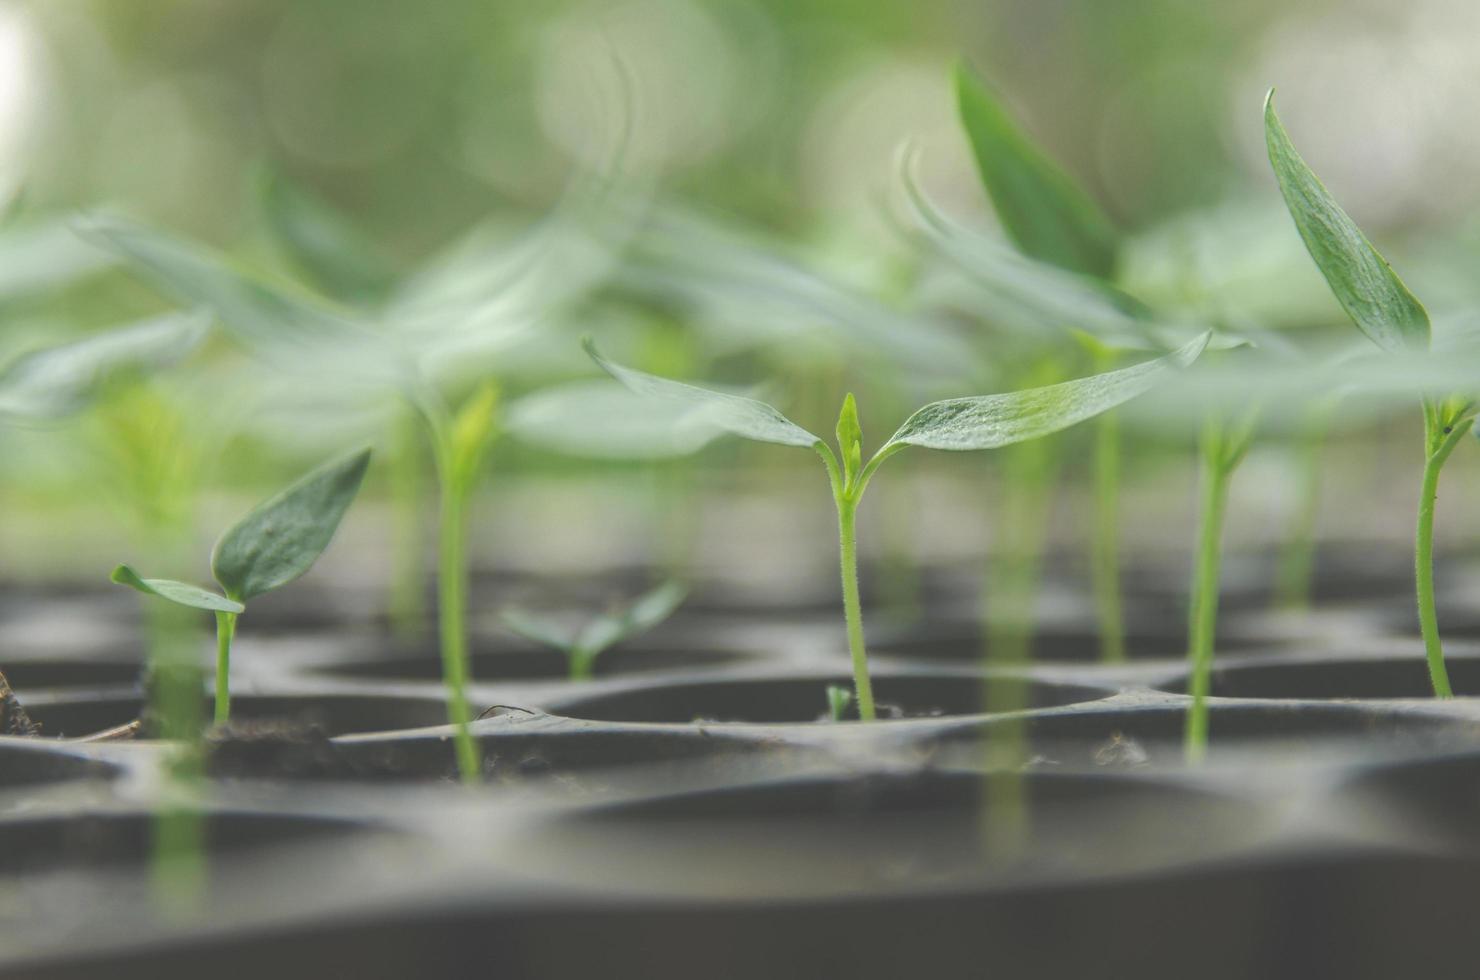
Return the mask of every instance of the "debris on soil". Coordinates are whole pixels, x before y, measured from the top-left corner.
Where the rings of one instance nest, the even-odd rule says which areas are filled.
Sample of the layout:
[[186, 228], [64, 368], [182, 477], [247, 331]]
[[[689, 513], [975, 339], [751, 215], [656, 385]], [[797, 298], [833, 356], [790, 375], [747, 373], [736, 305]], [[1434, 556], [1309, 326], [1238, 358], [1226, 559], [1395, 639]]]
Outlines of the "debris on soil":
[[11, 736], [38, 736], [41, 732], [41, 726], [32, 720], [13, 691], [3, 673], [0, 673], [0, 733]]
[[1117, 731], [1111, 734], [1111, 738], [1096, 749], [1093, 757], [1096, 765], [1107, 767], [1134, 767], [1149, 764], [1149, 755], [1143, 746], [1135, 739], [1128, 737]]
[[130, 722], [107, 729], [85, 736], [80, 737], [74, 741], [89, 743], [131, 740], [136, 738], [140, 735], [143, 725], [141, 720], [136, 719]]

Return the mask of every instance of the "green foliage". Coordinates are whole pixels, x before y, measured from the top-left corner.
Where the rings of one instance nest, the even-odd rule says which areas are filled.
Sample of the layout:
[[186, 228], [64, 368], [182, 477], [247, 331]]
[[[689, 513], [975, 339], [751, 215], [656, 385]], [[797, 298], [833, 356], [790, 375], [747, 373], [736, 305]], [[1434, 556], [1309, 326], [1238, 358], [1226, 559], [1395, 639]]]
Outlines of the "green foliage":
[[680, 582], [669, 581], [644, 594], [623, 607], [616, 608], [595, 617], [573, 635], [558, 622], [526, 611], [508, 609], [501, 613], [501, 620], [508, 629], [525, 638], [566, 653], [572, 679], [589, 678], [598, 655], [611, 647], [653, 628], [671, 616], [687, 596], [687, 589]]
[[662, 378], [619, 365], [604, 358], [589, 337], [583, 340], [583, 348], [601, 368], [636, 394], [669, 402], [681, 413], [684, 421], [712, 425], [739, 436], [755, 441], [810, 448], [822, 444], [821, 439], [791, 422], [773, 407], [757, 400], [718, 392]]
[[133, 588], [140, 592], [162, 598], [182, 606], [216, 612], [241, 613], [246, 609], [242, 603], [194, 585], [166, 579], [144, 579], [127, 564], [119, 564], [109, 576], [112, 582]]
[[209, 316], [199, 313], [164, 315], [76, 341], [38, 350], [20, 356], [0, 370], [0, 422], [20, 424], [50, 421], [81, 409], [107, 379], [123, 373], [148, 371], [170, 365], [184, 358], [199, 346], [208, 331]]
[[229, 597], [244, 601], [287, 584], [307, 572], [328, 545], [360, 487], [371, 457], [367, 448], [316, 469], [291, 486], [254, 509], [221, 537], [212, 554], [212, 572]]
[[464, 498], [472, 491], [480, 473], [496, 428], [496, 413], [499, 395], [498, 387], [491, 382], [485, 382], [466, 400], [453, 419], [450, 433], [452, 469], [451, 478], [456, 485], [458, 494]]
[[1065, 429], [1120, 405], [1145, 392], [1177, 370], [1189, 366], [1205, 349], [1212, 335], [1205, 333], [1167, 355], [1129, 367], [1043, 387], [1003, 394], [951, 399], [926, 405], [910, 417], [881, 449], [882, 453], [902, 444], [948, 450], [976, 450], [997, 448], [1037, 438]]
[[825, 693], [828, 706], [828, 716], [831, 721], [838, 722], [845, 720], [849, 709], [852, 705], [854, 698], [853, 692], [843, 685], [830, 685], [826, 687]]
[[353, 302], [379, 301], [388, 295], [391, 271], [372, 243], [359, 233], [343, 216], [320, 199], [273, 170], [263, 170], [257, 184], [259, 207], [265, 223], [284, 255], [318, 287], [331, 296]]
[[1374, 343], [1386, 350], [1426, 349], [1430, 341], [1430, 322], [1426, 310], [1301, 158], [1276, 114], [1272, 89], [1266, 99], [1264, 111], [1265, 134], [1269, 158], [1288, 209], [1308, 250], [1341, 305], [1355, 323]]
[[1004, 228], [1023, 252], [1032, 258], [1090, 276], [1109, 279], [1115, 268], [1117, 241], [1113, 226], [1096, 204], [1020, 129], [997, 97], [964, 63], [956, 71], [957, 106], [985, 186]]

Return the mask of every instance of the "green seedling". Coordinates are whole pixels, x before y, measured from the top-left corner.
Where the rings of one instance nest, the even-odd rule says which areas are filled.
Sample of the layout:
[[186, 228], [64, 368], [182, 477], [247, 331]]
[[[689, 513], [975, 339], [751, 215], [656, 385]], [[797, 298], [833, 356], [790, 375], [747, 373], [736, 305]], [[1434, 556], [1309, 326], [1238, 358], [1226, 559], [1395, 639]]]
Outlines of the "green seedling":
[[[1289, 211], [1309, 253], [1351, 321], [1378, 347], [1392, 354], [1428, 350], [1432, 339], [1428, 312], [1298, 154], [1276, 113], [1272, 89], [1264, 106], [1265, 137], [1270, 161]], [[1444, 698], [1452, 696], [1437, 622], [1433, 578], [1433, 524], [1439, 474], [1452, 452], [1474, 425], [1479, 406], [1468, 396], [1424, 394], [1421, 402], [1424, 422], [1424, 459], [1415, 538], [1415, 577], [1418, 614], [1434, 696]]]
[[834, 722], [840, 722], [846, 720], [846, 716], [854, 701], [853, 692], [845, 686], [839, 685], [828, 685], [825, 690], [829, 719]]
[[221, 536], [213, 549], [210, 566], [221, 593], [169, 579], [145, 579], [127, 564], [115, 567], [111, 581], [182, 606], [215, 613], [217, 632], [214, 722], [219, 725], [229, 721], [230, 705], [229, 666], [237, 619], [245, 611], [248, 600], [291, 583], [309, 570], [328, 545], [360, 487], [371, 457], [368, 448], [320, 467], [253, 510]]
[[525, 638], [560, 651], [567, 657], [569, 678], [574, 681], [589, 680], [592, 676], [597, 658], [611, 647], [657, 626], [673, 614], [686, 597], [687, 588], [670, 580], [621, 607], [595, 617], [573, 634], [560, 623], [524, 610], [507, 609], [499, 616], [504, 625], [513, 632]]
[[1130, 400], [1197, 358], [1209, 341], [1206, 333], [1167, 355], [1123, 369], [1046, 387], [1002, 394], [949, 399], [928, 404], [912, 414], [886, 442], [865, 461], [862, 451], [862, 433], [853, 396], [846, 396], [836, 426], [836, 451], [819, 437], [787, 420], [776, 408], [757, 400], [708, 390], [626, 368], [602, 357], [588, 338], [583, 345], [595, 362], [614, 378], [639, 396], [666, 401], [675, 409], [675, 424], [700, 426], [716, 434], [725, 432], [758, 442], [813, 449], [821, 458], [829, 478], [838, 517], [841, 579], [846, 628], [854, 675], [854, 691], [861, 720], [875, 720], [876, 714], [865, 649], [856, 560], [856, 518], [858, 505], [871, 479], [883, 462], [910, 446], [957, 451], [993, 449], [1041, 437], [1069, 427]]
[[[1055, 293], [1092, 292], [1099, 304], [1113, 292], [1107, 285], [1115, 274], [1120, 238], [1112, 222], [1085, 191], [1022, 128], [995, 93], [965, 64], [957, 66], [955, 81], [958, 112], [974, 156], [982, 183], [1008, 237], [1024, 256], [1069, 274], [1050, 277], [1060, 284], [1069, 277], [1084, 278], [1070, 290], [1050, 289]], [[1114, 663], [1126, 659], [1119, 575], [1119, 503], [1120, 437], [1118, 415], [1107, 411], [1094, 420], [1093, 479], [1094, 487], [1090, 563], [1103, 660]], [[1089, 354], [1095, 372], [1113, 370], [1124, 354], [1117, 345], [1082, 332], [1089, 325], [1071, 314], [1055, 326], [1070, 325]], [[1020, 608], [1032, 606], [1041, 539], [1016, 565], [1025, 592], [1014, 604]], [[1037, 449], [1035, 465], [1027, 468], [1051, 483], [1057, 470], [1049, 449]], [[921, 215], [930, 214], [911, 178], [906, 183]], [[1026, 485], [1022, 492], [1042, 501], [1051, 487]], [[1139, 315], [1145, 312], [1127, 297], [1117, 297], [1119, 307]], [[1018, 520], [1010, 518], [1006, 523], [1030, 538], [1036, 536]], [[1032, 634], [1027, 627], [1019, 629], [1015, 646], [1025, 646]], [[1046, 509], [1040, 506], [1035, 520], [1040, 527], [1047, 521]], [[1116, 310], [1116, 319], [1135, 320]]]
[[[439, 502], [437, 553], [438, 638], [458, 769], [465, 782], [476, 782], [482, 769], [470, 728], [473, 717], [468, 701], [466, 511], [495, 429], [496, 387], [484, 382], [489, 358], [536, 323], [583, 296], [606, 273], [606, 250], [584, 226], [592, 214], [610, 224], [608, 182], [600, 178], [578, 184], [555, 216], [519, 241], [491, 243], [484, 229], [429, 263], [373, 307], [351, 310], [235, 267], [229, 259], [197, 245], [116, 216], [94, 215], [86, 223], [88, 231], [170, 295], [212, 309], [230, 334], [247, 349], [337, 407], [359, 410], [399, 400], [417, 421], [434, 462]], [[403, 471], [420, 457], [403, 451], [394, 462], [401, 557], [397, 606], [415, 611], [419, 587], [407, 581], [420, 569], [418, 482]], [[326, 227], [316, 218], [313, 233], [303, 228], [283, 233], [300, 251]], [[364, 296], [351, 275], [339, 279], [341, 293]], [[322, 267], [327, 251], [322, 247], [298, 265]], [[474, 391], [457, 408], [448, 390]]]

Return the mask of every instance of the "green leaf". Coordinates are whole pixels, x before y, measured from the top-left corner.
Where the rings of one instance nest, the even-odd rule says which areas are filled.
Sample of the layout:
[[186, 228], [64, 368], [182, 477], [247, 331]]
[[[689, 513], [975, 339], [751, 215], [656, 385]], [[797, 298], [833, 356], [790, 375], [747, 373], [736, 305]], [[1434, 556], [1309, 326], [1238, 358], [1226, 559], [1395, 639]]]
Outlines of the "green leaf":
[[319, 198], [298, 186], [276, 171], [264, 168], [258, 180], [259, 205], [266, 224], [285, 257], [314, 284], [330, 295], [350, 301], [376, 301], [385, 298], [392, 275], [387, 263], [376, 251], [372, 243], [356, 230], [344, 216]]
[[341, 369], [347, 359], [364, 360], [367, 353], [383, 364], [390, 358], [379, 345], [380, 339], [371, 331], [304, 296], [296, 296], [234, 267], [225, 257], [209, 249], [117, 216], [95, 214], [79, 222], [80, 230], [124, 258], [165, 293], [185, 303], [210, 307], [226, 328], [250, 349], [269, 354], [328, 348], [339, 358]]
[[984, 184], [1005, 229], [1024, 254], [1069, 270], [1105, 279], [1114, 272], [1117, 242], [1113, 225], [1091, 198], [1020, 129], [1000, 101], [968, 67], [961, 63], [956, 72], [958, 108]]
[[471, 491], [478, 477], [495, 429], [498, 389], [494, 382], [484, 382], [465, 402], [453, 420], [451, 435], [454, 480], [464, 496]]
[[854, 698], [853, 691], [846, 686], [829, 684], [826, 688], [826, 696], [829, 712], [829, 718], [836, 723], [845, 720], [848, 710], [852, 704]]
[[78, 410], [100, 384], [119, 372], [163, 367], [181, 359], [198, 347], [209, 329], [209, 316], [201, 312], [154, 318], [77, 341], [23, 354], [0, 371], [0, 421], [21, 422], [53, 419]]
[[499, 620], [507, 629], [521, 637], [563, 652], [569, 652], [576, 643], [568, 630], [560, 623], [522, 610], [510, 608], [499, 612]]
[[229, 597], [244, 601], [288, 583], [306, 573], [329, 544], [343, 516], [359, 490], [371, 456], [369, 448], [320, 467], [252, 511], [222, 536], [212, 554], [212, 572]]
[[997, 239], [966, 227], [945, 215], [920, 187], [916, 174], [917, 154], [905, 153], [900, 156], [900, 179], [912, 212], [928, 240], [984, 294], [981, 304], [990, 318], [1012, 327], [1088, 330], [1116, 347], [1145, 347], [1155, 316], [1146, 305], [1104, 281], [1030, 257]]
[[945, 450], [976, 450], [996, 448], [1048, 435], [1116, 407], [1145, 392], [1177, 370], [1192, 364], [1208, 344], [1211, 334], [1205, 333], [1168, 355], [1118, 370], [1039, 388], [1001, 394], [950, 399], [926, 405], [909, 417], [879, 452], [906, 445]]
[[112, 572], [110, 578], [114, 583], [128, 586], [146, 594], [153, 595], [184, 606], [216, 612], [242, 613], [245, 607], [240, 603], [211, 591], [186, 583], [165, 579], [144, 579], [127, 564], [120, 564]]
[[725, 433], [718, 427], [696, 424], [675, 413], [666, 401], [640, 398], [603, 376], [544, 387], [509, 404], [503, 425], [510, 434], [524, 442], [549, 451], [597, 459], [656, 459], [690, 455]]
[[1430, 322], [1426, 310], [1301, 158], [1276, 114], [1273, 88], [1266, 98], [1264, 111], [1265, 133], [1269, 158], [1288, 209], [1309, 252], [1335, 296], [1359, 329], [1383, 350], [1426, 349], [1430, 341]]
[[838, 446], [842, 456], [846, 481], [851, 484], [853, 478], [861, 468], [861, 452], [862, 432], [852, 392], [846, 394], [835, 432]]
[[641, 396], [665, 400], [680, 408], [699, 409], [698, 419], [741, 437], [762, 442], [811, 448], [822, 442], [818, 437], [792, 423], [773, 407], [757, 400], [713, 391], [658, 377], [613, 363], [601, 356], [590, 337], [581, 342], [587, 353], [600, 367], [630, 390]]
[[652, 629], [672, 615], [687, 596], [687, 588], [680, 583], [669, 581], [641, 596], [620, 612], [597, 617], [582, 630], [574, 646], [585, 658], [594, 658], [597, 654], [626, 639]]

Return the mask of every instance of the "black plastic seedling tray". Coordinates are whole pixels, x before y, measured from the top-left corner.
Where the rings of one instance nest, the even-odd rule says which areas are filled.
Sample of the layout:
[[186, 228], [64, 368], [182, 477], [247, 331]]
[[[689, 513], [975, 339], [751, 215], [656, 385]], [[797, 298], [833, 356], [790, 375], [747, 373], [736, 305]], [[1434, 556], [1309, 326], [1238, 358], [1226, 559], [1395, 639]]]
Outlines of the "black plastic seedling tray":
[[[30, 978], [527, 976], [533, 977], [1272, 976], [1473, 976], [1470, 930], [1480, 828], [1480, 699], [1432, 700], [1420, 645], [1403, 620], [1402, 594], [1353, 587], [1304, 616], [1273, 615], [1233, 594], [1213, 689], [1210, 757], [1198, 768], [1182, 763], [1185, 666], [1176, 655], [1182, 623], [1150, 586], [1130, 603], [1130, 663], [1099, 667], [1086, 614], [1072, 601], [1046, 601], [1035, 667], [990, 676], [1020, 683], [1027, 710], [1011, 716], [981, 714], [980, 636], [961, 597], [944, 593], [915, 627], [871, 623], [877, 695], [891, 720], [870, 724], [826, 722], [825, 685], [849, 680], [837, 614], [805, 607], [728, 609], [714, 596], [610, 657], [591, 683], [561, 681], [560, 658], [487, 633], [474, 644], [484, 787], [457, 786], [433, 647], [389, 640], [380, 628], [282, 619], [239, 637], [232, 732], [214, 738], [206, 831], [209, 875], [188, 908], [161, 904], [150, 873], [151, 816], [160, 805], [162, 746], [148, 741], [81, 743], [64, 740], [138, 717], [137, 653], [64, 629], [50, 646], [13, 631], [6, 671], [48, 739], [0, 739], [0, 975]], [[1480, 693], [1480, 648], [1451, 644], [1450, 672], [1459, 693]], [[1009, 736], [1027, 745], [1029, 763], [1014, 780], [993, 771], [993, 746]], [[25, 615], [45, 619], [51, 597], [37, 597]]]

